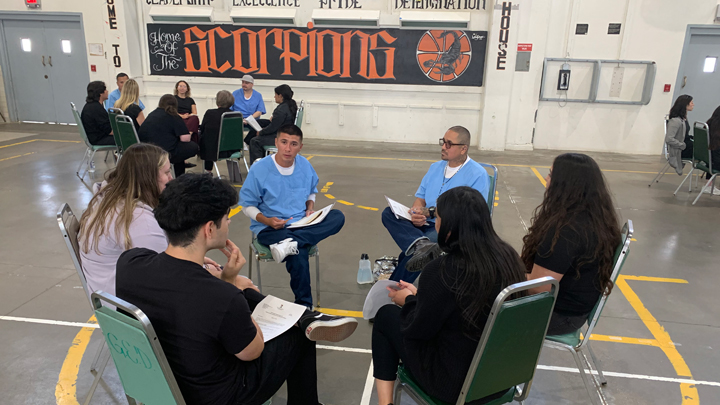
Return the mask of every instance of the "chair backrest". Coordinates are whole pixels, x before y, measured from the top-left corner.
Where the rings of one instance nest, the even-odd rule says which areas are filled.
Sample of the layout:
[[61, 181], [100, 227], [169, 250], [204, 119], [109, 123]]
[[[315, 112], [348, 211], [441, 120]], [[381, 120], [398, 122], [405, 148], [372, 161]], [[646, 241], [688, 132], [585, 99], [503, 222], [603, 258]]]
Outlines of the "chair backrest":
[[[82, 270], [80, 252], [78, 237], [80, 226], [79, 222], [69, 205], [66, 202], [60, 209], [57, 214], [57, 221], [62, 235], [67, 247], [81, 283], [87, 297], [90, 299], [90, 293], [87, 284], [86, 278]], [[92, 308], [92, 303], [90, 300], [90, 304]]]
[[218, 137], [217, 160], [220, 158], [220, 152], [227, 151], [242, 151], [244, 147], [243, 142], [243, 115], [239, 112], [232, 111], [223, 113], [221, 117], [220, 132]]
[[131, 146], [136, 143], [140, 143], [138, 135], [136, 131], [134, 123], [130, 117], [125, 115], [117, 115], [115, 118], [118, 131], [119, 139], [119, 143], [122, 151], [124, 151]]
[[709, 150], [709, 128], [707, 124], [703, 122], [694, 122], [694, 140], [693, 157], [695, 161], [704, 162], [709, 169], [712, 163], [711, 160], [711, 154]]
[[[148, 404], [175, 404], [184, 405], [185, 403], [174, 376], [165, 356], [157, 336], [147, 316], [137, 307], [108, 293], [98, 291], [91, 295], [96, 317], [108, 346], [126, 394], [137, 401]], [[104, 305], [104, 303], [113, 305], [126, 313], [118, 312]]]
[[88, 148], [91, 148], [92, 146], [88, 138], [82, 122], [81, 117], [74, 103], [70, 101], [72, 113], [81, 136], [81, 137]]
[[304, 110], [305, 106], [304, 100], [301, 100], [300, 105], [296, 113], [296, 116], [294, 124], [297, 126], [301, 128], [302, 126], [304, 114]]
[[496, 166], [489, 164], [477, 162], [488, 171], [489, 179], [489, 183], [487, 193], [487, 202], [491, 217], [494, 209], [495, 193], [496, 195], [498, 176], [498, 170]]
[[[634, 230], [632, 220], [628, 220], [623, 227], [621, 233], [621, 242], [614, 252], [613, 271], [611, 276], [611, 280], [614, 284], [620, 273], [629, 253], [629, 246], [632, 239]], [[587, 340], [589, 340], [591, 334], [600, 317], [609, 296], [609, 294], [602, 294], [595, 306], [588, 316], [588, 328], [584, 335], [582, 344], [586, 344]]]
[[121, 109], [117, 108], [108, 108], [108, 115], [113, 133], [113, 136], [119, 153], [123, 152], [121, 145], [118, 128], [116, 121], [116, 116], [125, 114]]
[[[520, 384], [525, 384], [521, 400], [527, 397], [538, 361], [558, 293], [558, 281], [551, 277], [545, 277], [538, 279], [514, 284], [504, 289], [495, 300], [461, 391], [457, 404], [462, 404], [476, 400], [500, 391], [507, 390]], [[510, 299], [512, 295], [539, 286], [551, 285], [550, 291], [514, 299]]]

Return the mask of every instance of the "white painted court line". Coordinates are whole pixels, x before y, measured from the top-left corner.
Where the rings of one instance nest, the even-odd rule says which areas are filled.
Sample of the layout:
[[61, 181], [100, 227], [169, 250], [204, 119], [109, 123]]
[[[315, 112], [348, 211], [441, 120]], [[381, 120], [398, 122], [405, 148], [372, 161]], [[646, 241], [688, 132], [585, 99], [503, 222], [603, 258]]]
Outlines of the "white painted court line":
[[371, 399], [372, 391], [374, 385], [373, 370], [373, 361], [371, 360], [363, 392], [361, 399], [360, 405], [369, 405]]
[[40, 319], [34, 318], [26, 318], [7, 316], [0, 316], [0, 320], [14, 321], [30, 323], [44, 324], [66, 326], [80, 327], [99, 328], [99, 325], [95, 324], [75, 322], [60, 321]]
[[[716, 387], [720, 387], [720, 382], [706, 381], [701, 381], [689, 379], [673, 378], [625, 373], [605, 371], [604, 375], [609, 377], [633, 379], [673, 383], [683, 383]], [[77, 327], [100, 328], [97, 324], [74, 322], [50, 320], [34, 318], [28, 318], [8, 316], [0, 316], [0, 320], [42, 324]], [[369, 349], [322, 345], [316, 345], [318, 349], [369, 354], [373, 352]], [[580, 373], [576, 368], [552, 366], [538, 365], [537, 369], [542, 370], [575, 373]], [[366, 398], [366, 393], [370, 393], [372, 389], [372, 362], [371, 362], [362, 399]], [[369, 401], [369, 394], [366, 399]], [[597, 372], [592, 370], [593, 374]], [[361, 404], [367, 404], [367, 401]]]

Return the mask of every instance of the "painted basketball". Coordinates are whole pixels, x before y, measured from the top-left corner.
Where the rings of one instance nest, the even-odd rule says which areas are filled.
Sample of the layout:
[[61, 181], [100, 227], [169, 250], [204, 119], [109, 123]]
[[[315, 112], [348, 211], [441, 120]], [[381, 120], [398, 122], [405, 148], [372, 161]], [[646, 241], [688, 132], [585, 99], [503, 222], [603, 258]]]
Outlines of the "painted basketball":
[[436, 82], [449, 82], [455, 80], [463, 74], [469, 65], [472, 54], [472, 50], [469, 38], [463, 31], [455, 30], [430, 30], [425, 32], [419, 40], [416, 53], [418, 66], [428, 78]]

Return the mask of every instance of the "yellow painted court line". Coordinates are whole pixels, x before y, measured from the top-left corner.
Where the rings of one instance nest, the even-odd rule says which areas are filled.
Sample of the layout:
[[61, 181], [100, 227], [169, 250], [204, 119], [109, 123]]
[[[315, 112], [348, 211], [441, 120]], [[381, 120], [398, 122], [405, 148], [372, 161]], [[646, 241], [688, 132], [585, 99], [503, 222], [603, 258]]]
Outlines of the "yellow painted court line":
[[334, 199], [336, 198], [332, 195], [325, 193], [327, 194], [323, 194], [328, 198], [330, 199]]
[[646, 281], [658, 282], [673, 283], [684, 284], [688, 284], [687, 280], [671, 278], [652, 277], [642, 276], [624, 275], [620, 276], [627, 280]]
[[365, 206], [357, 205], [357, 207], [362, 209], [374, 211], [378, 211], [379, 210], [378, 208], [370, 207]]
[[547, 184], [544, 178], [538, 171], [535, 167], [531, 167], [531, 169], [537, 177], [541, 183], [544, 187], [547, 187]]
[[[77, 333], [62, 365], [55, 391], [56, 401], [57, 405], [79, 405], [76, 394], [76, 386], [80, 364], [85, 351], [95, 328], [84, 327]], [[87, 322], [97, 324], [94, 314]]]
[[229, 214], [228, 215], [229, 219], [230, 218], [237, 214], [242, 210], [242, 206], [238, 206], [236, 207], [231, 209]]
[[60, 140], [55, 140], [37, 139], [33, 139], [31, 140], [25, 141], [7, 145], [1, 146], [0, 145], [0, 149], [29, 143], [40, 141], [48, 142], [52, 142], [73, 143], [80, 143], [80, 141]]
[[34, 140], [30, 140], [21, 142], [8, 145], [0, 146], [0, 149], [15, 146], [30, 143], [37, 141], [36, 139], [32, 139]]
[[353, 203], [342, 200], [337, 200], [337, 202], [342, 204], [351, 206], [355, 204]]
[[619, 343], [633, 344], [660, 347], [657, 341], [653, 339], [643, 339], [627, 337], [604, 335], [593, 334], [590, 336], [590, 340], [597, 341], [601, 341]]
[[316, 308], [317, 311], [330, 315], [339, 316], [345, 316], [359, 318], [363, 317], [362, 311], [358, 311], [342, 310], [326, 308]]
[[309, 156], [305, 159], [310, 160], [315, 156]]
[[[616, 282], [616, 286], [620, 290], [637, 313], [645, 325], [654, 337], [660, 347], [672, 365], [677, 375], [681, 377], [693, 378], [691, 373], [687, 364], [673, 343], [671, 338], [667, 332], [652, 315], [626, 281], [627, 277], [620, 275]], [[681, 396], [682, 400], [681, 405], [699, 405], [700, 403], [697, 389], [694, 384], [686, 383], [680, 383]]]
[[16, 158], [30, 155], [35, 153], [37, 152], [29, 152], [31, 153], [27, 153], [20, 155], [18, 155], [6, 158], [0, 159], [0, 162]]

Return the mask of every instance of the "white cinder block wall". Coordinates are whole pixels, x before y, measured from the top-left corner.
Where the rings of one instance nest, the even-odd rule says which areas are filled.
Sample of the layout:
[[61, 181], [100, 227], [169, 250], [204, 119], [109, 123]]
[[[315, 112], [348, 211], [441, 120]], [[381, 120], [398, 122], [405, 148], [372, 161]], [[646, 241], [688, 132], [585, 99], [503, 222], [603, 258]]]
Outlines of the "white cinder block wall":
[[[673, 93], [663, 93], [664, 83], [675, 84], [687, 24], [713, 24], [717, 0], [615, 0], [593, 1], [571, 0], [513, 0], [508, 31], [506, 70], [497, 70], [500, 32], [507, 22], [502, 20], [502, 1], [486, 0], [486, 10], [471, 11], [470, 30], [488, 30], [489, 38], [483, 87], [464, 87], [341, 83], [257, 80], [256, 87], [263, 95], [269, 112], [274, 108], [272, 88], [285, 82], [292, 87], [298, 100], [305, 99], [308, 105], [303, 129], [310, 138], [361, 140], [379, 142], [435, 143], [448, 126], [465, 125], [474, 134], [474, 146], [488, 150], [523, 149], [553, 149], [655, 154], [660, 150], [663, 136], [662, 119], [671, 106]], [[150, 22], [148, 0], [65, 0], [43, 2], [41, 12], [82, 12], [87, 43], [103, 43], [106, 56], [88, 56], [88, 62], [97, 66], [97, 72], [90, 73], [91, 80], [104, 80], [112, 90], [116, 73], [122, 71], [139, 80], [148, 114], [162, 94], [171, 92], [174, 84], [180, 77], [150, 76], [145, 44], [145, 24]], [[648, 60], [658, 63], [651, 104], [643, 106], [539, 102], [544, 57], [603, 59]], [[240, 79], [182, 77], [191, 84], [200, 115], [213, 106], [217, 90], [240, 88]], [[517, 43], [533, 43], [530, 72], [514, 72]], [[378, 10], [385, 15], [398, 15], [394, 0], [357, 0], [364, 10]], [[313, 9], [319, 8], [319, 1], [298, 0], [297, 24], [303, 27], [309, 22]], [[217, 16], [227, 19], [234, 0], [210, 0]], [[27, 11], [22, 1], [0, 0], [0, 10]], [[607, 35], [608, 23], [623, 23], [621, 35]], [[110, 29], [108, 6], [115, 7], [117, 30]], [[575, 35], [576, 23], [589, 23], [588, 35]], [[114, 67], [114, 44], [119, 44], [121, 67]], [[373, 126], [373, 108], [378, 112], [377, 126]], [[339, 124], [340, 110], [344, 115], [344, 125]], [[446, 11], [431, 10], [426, 13], [441, 13]], [[187, 0], [173, 0], [185, 5]]]

